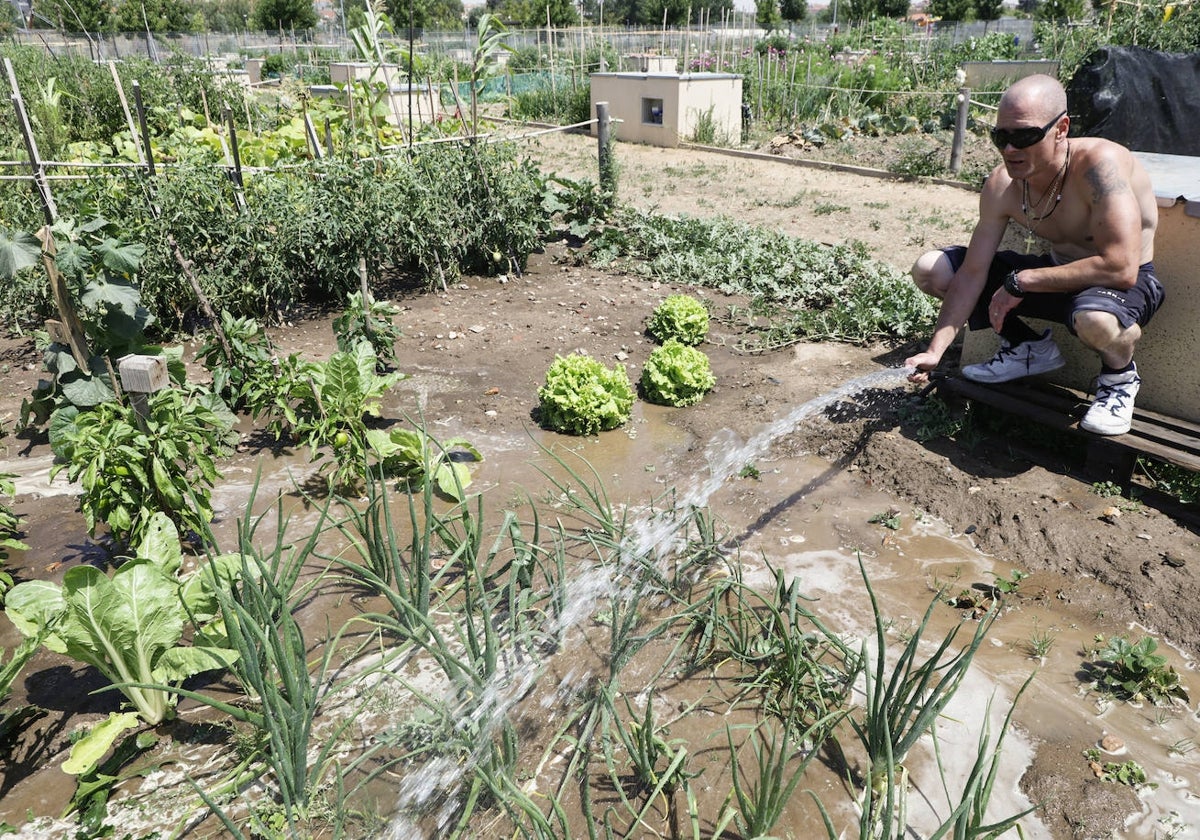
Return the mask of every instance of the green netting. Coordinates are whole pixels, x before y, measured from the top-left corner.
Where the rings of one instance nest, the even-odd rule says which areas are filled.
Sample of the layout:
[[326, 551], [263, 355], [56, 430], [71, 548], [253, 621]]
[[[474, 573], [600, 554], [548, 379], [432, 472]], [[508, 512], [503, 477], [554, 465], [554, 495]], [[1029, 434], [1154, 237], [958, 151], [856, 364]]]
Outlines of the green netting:
[[[479, 85], [478, 101], [491, 102], [503, 101], [509, 97], [530, 91], [549, 89], [553, 87], [569, 87], [572, 83], [571, 77], [560, 74], [552, 74], [548, 71], [539, 71], [495, 76], [485, 80]], [[443, 106], [455, 106], [452, 82], [440, 85], [440, 98]], [[464, 103], [470, 100], [471, 83], [467, 81], [458, 83], [458, 94]]]

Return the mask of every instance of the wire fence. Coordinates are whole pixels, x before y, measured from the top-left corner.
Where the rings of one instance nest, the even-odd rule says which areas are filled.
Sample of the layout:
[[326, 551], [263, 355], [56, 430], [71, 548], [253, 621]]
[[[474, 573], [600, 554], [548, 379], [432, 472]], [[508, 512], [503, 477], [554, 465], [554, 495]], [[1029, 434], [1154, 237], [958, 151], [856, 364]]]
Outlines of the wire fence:
[[[165, 62], [177, 53], [197, 58], [234, 57], [288, 53], [298, 56], [325, 53], [356, 54], [354, 42], [339, 25], [316, 30], [283, 32], [249, 31], [189, 33], [122, 32], [76, 33], [47, 30], [17, 30], [9, 36], [12, 43], [40, 47], [53, 54], [77, 52], [100, 62], [138, 56]], [[681, 27], [636, 27], [595, 25], [565, 28], [509, 29], [504, 40], [513, 49], [569, 50], [574, 46], [590, 47], [602, 43], [621, 53], [655, 52], [680, 54], [700, 52], [719, 42], [737, 46], [740, 52], [753, 47], [754, 43], [773, 34], [797, 41], [824, 42], [832, 35], [858, 29], [872, 35], [872, 22], [856, 26], [808, 21], [771, 31], [757, 27], [752, 12], [735, 12], [721, 20]], [[1033, 43], [1033, 20], [1006, 18], [997, 21], [943, 22], [913, 26], [907, 38], [914, 46], [956, 44], [996, 32], [1012, 35], [1026, 45]], [[478, 36], [474, 30], [467, 28], [458, 30], [413, 32], [417, 49], [426, 54], [446, 55], [465, 61], [470, 59]], [[398, 31], [394, 37], [384, 39], [384, 48], [407, 49], [408, 31]]]

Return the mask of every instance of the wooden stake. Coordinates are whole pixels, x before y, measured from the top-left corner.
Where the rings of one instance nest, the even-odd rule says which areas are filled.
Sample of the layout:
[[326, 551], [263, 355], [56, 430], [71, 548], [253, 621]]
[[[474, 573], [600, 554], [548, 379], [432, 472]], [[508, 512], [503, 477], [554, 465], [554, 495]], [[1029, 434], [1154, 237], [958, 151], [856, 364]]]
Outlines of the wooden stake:
[[11, 59], [4, 57], [4, 64], [12, 93], [10, 98], [15, 109], [33, 172], [34, 184], [42, 203], [46, 225], [52, 225], [57, 217], [57, 209], [45, 173], [45, 169], [40, 157], [36, 141], [18, 85]]
[[113, 61], [109, 61], [108, 64], [122, 110], [126, 119], [133, 143], [138, 152], [140, 162], [144, 163], [145, 159], [141, 144], [141, 138], [134, 120], [125, 95], [120, 77]]
[[152, 177], [156, 175], [152, 149], [141, 91], [140, 83], [136, 80], [132, 82], [135, 102], [137, 108], [146, 165], [148, 174]]
[[38, 236], [42, 243], [42, 252], [43, 264], [47, 274], [52, 295], [62, 323], [57, 324], [62, 330], [55, 329], [56, 322], [47, 322], [47, 327], [54, 340], [68, 346], [75, 361], [81, 371], [90, 371], [90, 361], [91, 355], [87, 343], [86, 334], [76, 312], [66, 284], [58, 270], [55, 257], [56, 248], [50, 226], [48, 224], [40, 230]]

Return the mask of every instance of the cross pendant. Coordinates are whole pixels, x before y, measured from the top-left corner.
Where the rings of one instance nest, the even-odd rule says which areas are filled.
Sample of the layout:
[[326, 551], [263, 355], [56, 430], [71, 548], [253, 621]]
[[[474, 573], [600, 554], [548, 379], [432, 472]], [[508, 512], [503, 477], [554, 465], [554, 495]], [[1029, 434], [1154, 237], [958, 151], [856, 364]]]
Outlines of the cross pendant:
[[1031, 232], [1024, 238], [1025, 248], [1025, 254], [1032, 254], [1034, 246], [1037, 242], [1037, 237]]

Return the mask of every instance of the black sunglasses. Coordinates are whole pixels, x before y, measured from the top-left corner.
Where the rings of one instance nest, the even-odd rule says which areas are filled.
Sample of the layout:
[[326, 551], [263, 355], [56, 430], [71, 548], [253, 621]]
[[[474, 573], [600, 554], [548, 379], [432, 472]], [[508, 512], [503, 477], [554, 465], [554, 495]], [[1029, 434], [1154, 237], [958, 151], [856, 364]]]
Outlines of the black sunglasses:
[[1047, 133], [1068, 111], [1063, 111], [1043, 127], [1027, 127], [1008, 129], [994, 127], [989, 130], [992, 141], [997, 148], [1003, 150], [1008, 144], [1017, 149], [1023, 149], [1031, 146], [1041, 141]]

